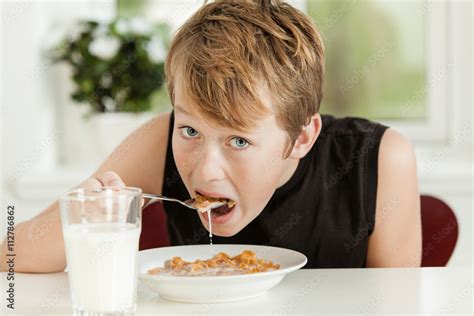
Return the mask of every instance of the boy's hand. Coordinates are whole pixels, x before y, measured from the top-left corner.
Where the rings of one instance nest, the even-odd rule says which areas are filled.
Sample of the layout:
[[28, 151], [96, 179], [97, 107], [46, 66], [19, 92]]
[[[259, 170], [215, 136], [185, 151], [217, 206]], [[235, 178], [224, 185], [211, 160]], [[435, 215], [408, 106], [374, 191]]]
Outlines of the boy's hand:
[[98, 189], [105, 186], [124, 187], [125, 187], [125, 183], [122, 180], [118, 174], [112, 171], [108, 171], [93, 177], [92, 177], [86, 180], [77, 187], [80, 188], [89, 188], [94, 189], [94, 188]]
[[[125, 184], [118, 174], [112, 171], [107, 171], [96, 176], [89, 178], [79, 185], [77, 188], [99, 189], [102, 187], [115, 187], [119, 188], [127, 186]], [[141, 197], [141, 207], [143, 207], [145, 201]]]

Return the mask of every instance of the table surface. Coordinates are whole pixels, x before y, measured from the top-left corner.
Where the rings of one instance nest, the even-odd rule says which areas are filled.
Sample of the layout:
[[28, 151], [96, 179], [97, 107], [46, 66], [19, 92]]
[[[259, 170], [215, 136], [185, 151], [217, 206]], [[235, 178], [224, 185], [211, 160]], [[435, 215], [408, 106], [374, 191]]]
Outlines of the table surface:
[[[189, 304], [167, 301], [140, 285], [138, 289], [138, 301], [137, 315], [151, 315], [156, 314], [171, 315], [192, 314], [196, 315], [217, 314], [283, 315], [348, 314], [354, 315], [375, 314], [461, 314], [472, 315], [472, 270], [468, 268], [417, 268], [393, 269], [309, 269], [296, 271], [288, 275], [278, 285], [259, 297], [239, 302], [212, 304]], [[14, 286], [15, 292], [15, 311], [6, 308], [6, 294], [7, 273], [1, 273], [2, 287], [2, 315], [72, 315], [68, 277], [66, 272], [47, 274], [34, 274], [16, 273]]]

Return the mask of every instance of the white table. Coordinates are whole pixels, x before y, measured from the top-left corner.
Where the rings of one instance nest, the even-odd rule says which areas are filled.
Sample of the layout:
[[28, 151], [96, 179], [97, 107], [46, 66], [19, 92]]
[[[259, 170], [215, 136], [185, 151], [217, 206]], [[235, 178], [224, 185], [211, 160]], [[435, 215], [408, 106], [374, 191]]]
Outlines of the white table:
[[[377, 314], [459, 314], [472, 315], [472, 269], [450, 268], [422, 268], [420, 269], [344, 269], [300, 270], [286, 276], [281, 283], [260, 297], [240, 302], [213, 304], [186, 304], [167, 301], [139, 285], [138, 292], [138, 306], [137, 315], [180, 315], [184, 314], [201, 315], [212, 314], [265, 315], [285, 315], [348, 314], [352, 315]], [[2, 315], [72, 315], [70, 295], [67, 272], [50, 274], [15, 274], [15, 312], [6, 309], [5, 293], [6, 273], [1, 273], [2, 287]]]

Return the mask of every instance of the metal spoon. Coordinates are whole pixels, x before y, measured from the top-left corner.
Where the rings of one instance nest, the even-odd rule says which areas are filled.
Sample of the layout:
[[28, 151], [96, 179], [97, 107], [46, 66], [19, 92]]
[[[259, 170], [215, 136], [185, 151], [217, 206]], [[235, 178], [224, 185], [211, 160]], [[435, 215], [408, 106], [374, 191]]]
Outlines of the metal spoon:
[[[199, 210], [200, 212], [204, 212], [218, 208], [226, 204], [225, 202], [215, 202], [211, 205], [205, 208], [199, 209], [196, 206], [196, 200], [193, 198], [183, 201], [182, 201], [178, 199], [167, 197], [155, 194], [143, 193], [142, 192], [142, 197], [151, 199], [156, 200], [162, 200], [180, 203], [182, 205], [193, 210]], [[98, 193], [103, 189], [96, 189], [92, 191]]]
[[[198, 210], [199, 209], [195, 206], [196, 202], [197, 201], [193, 198], [183, 201], [182, 201], [178, 199], [167, 197], [159, 195], [146, 193], [142, 193], [142, 197], [147, 198], [159, 200], [163, 200], [168, 201], [180, 203], [182, 205], [194, 210]], [[211, 205], [204, 209], [200, 210], [201, 211], [206, 211], [209, 209], [211, 210], [222, 206], [227, 203], [221, 202], [215, 202], [215, 203]]]

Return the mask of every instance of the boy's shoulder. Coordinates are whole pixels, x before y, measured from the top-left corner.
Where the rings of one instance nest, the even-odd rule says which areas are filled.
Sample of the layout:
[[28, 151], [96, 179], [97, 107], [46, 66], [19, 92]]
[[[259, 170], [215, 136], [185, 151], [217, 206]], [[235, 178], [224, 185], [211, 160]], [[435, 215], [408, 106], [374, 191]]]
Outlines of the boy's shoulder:
[[[312, 152], [317, 151], [331, 153], [335, 154], [334, 160], [338, 157], [344, 160], [355, 155], [362, 155], [373, 162], [378, 157], [378, 150], [383, 136], [388, 127], [378, 122], [358, 117], [346, 117], [340, 118], [330, 115], [321, 115], [322, 121], [322, 128]], [[337, 156], [342, 153], [341, 157]]]
[[341, 136], [350, 136], [371, 135], [378, 131], [383, 132], [387, 127], [378, 122], [369, 120], [364, 118], [356, 117], [346, 117], [338, 118], [332, 115], [325, 115], [321, 114], [322, 124], [322, 128], [321, 132], [320, 137]]

